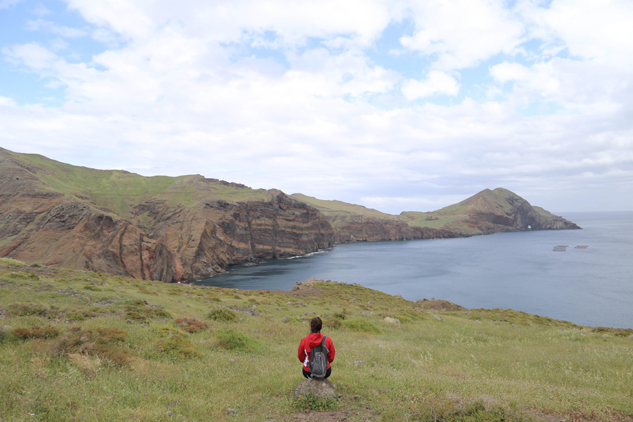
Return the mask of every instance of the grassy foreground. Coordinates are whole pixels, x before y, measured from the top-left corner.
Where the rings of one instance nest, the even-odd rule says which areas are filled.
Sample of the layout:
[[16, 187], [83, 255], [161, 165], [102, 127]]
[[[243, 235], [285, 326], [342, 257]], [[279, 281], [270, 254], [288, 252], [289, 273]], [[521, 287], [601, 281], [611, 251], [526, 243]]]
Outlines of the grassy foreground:
[[[298, 420], [331, 421], [537, 421], [633, 421], [633, 330], [590, 328], [510, 310], [466, 310], [447, 302], [428, 300], [413, 302], [355, 285], [314, 281], [298, 284], [293, 291], [245, 291], [137, 280], [83, 271], [29, 266], [12, 260], [0, 260], [0, 421], [285, 421]], [[336, 384], [340, 400], [328, 403], [305, 398], [295, 403], [291, 394], [302, 379], [296, 354], [299, 341], [307, 332], [307, 320], [317, 314], [324, 318], [324, 333], [333, 338], [337, 353], [331, 381]], [[399, 323], [385, 321], [385, 317], [398, 318]]]

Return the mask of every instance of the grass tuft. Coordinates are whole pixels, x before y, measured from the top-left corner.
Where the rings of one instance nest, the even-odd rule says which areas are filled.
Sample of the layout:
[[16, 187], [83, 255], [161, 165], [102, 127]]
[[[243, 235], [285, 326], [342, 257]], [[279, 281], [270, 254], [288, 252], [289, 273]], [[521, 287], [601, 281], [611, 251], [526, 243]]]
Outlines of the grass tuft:
[[235, 322], [239, 319], [236, 313], [228, 309], [220, 308], [221, 309], [216, 309], [212, 311], [208, 314], [208, 318], [216, 321], [223, 322]]
[[64, 356], [74, 353], [96, 356], [104, 360], [109, 364], [113, 366], [128, 366], [131, 357], [126, 340], [128, 333], [115, 327], [102, 327], [84, 330], [80, 327], [73, 327], [65, 333], [48, 344], [47, 351], [52, 354]]
[[219, 347], [229, 350], [233, 350], [245, 352], [258, 352], [262, 350], [262, 345], [255, 340], [241, 333], [231, 329], [219, 330], [216, 333], [217, 343]]
[[21, 261], [10, 258], [0, 258], [0, 265], [6, 265], [20, 267], [28, 266], [29, 265]]
[[184, 318], [180, 318], [175, 320], [175, 325], [185, 331], [190, 333], [194, 333], [205, 330], [209, 328], [209, 324], [202, 321], [196, 319]]
[[317, 412], [324, 411], [331, 411], [336, 410], [338, 406], [338, 401], [334, 398], [321, 398], [310, 392], [307, 393], [307, 394], [300, 396], [295, 400], [294, 405], [295, 409], [300, 412], [317, 411]]
[[27, 328], [17, 328], [12, 331], [12, 334], [15, 338], [23, 340], [36, 338], [39, 339], [53, 338], [60, 335], [60, 330], [56, 328], [51, 326], [41, 327], [36, 326], [29, 329]]
[[352, 319], [346, 320], [341, 324], [347, 329], [353, 331], [370, 333], [375, 334], [383, 334], [382, 330], [372, 322], [365, 319], [359, 318]]
[[171, 332], [167, 338], [162, 339], [155, 343], [154, 350], [151, 355], [155, 357], [158, 356], [168, 357], [172, 360], [177, 360], [188, 359], [201, 356], [201, 355], [186, 335], [180, 332]]

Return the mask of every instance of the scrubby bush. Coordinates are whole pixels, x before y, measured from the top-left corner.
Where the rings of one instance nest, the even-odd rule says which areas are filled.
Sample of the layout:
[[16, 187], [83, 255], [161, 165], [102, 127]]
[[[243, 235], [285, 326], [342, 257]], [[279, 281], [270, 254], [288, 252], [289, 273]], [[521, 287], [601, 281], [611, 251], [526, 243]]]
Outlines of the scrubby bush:
[[109, 364], [116, 366], [124, 366], [129, 364], [130, 360], [129, 349], [125, 348], [126, 344], [127, 332], [114, 327], [101, 327], [93, 329], [84, 330], [80, 327], [73, 327], [65, 333], [50, 342], [48, 346], [48, 352], [53, 354], [65, 356], [74, 353], [96, 356], [104, 360]]
[[157, 356], [161, 355], [173, 359], [186, 359], [200, 356], [200, 354], [190, 340], [184, 333], [178, 332], [171, 332], [169, 336], [156, 342], [154, 346], [153, 356]]
[[190, 333], [195, 333], [199, 331], [205, 330], [209, 328], [209, 324], [199, 320], [195, 319], [184, 318], [180, 318], [175, 321], [175, 325], [180, 328]]
[[262, 347], [260, 343], [241, 333], [228, 328], [227, 330], [218, 330], [216, 334], [217, 342], [218, 346], [230, 350], [234, 350], [246, 352], [256, 352], [260, 351]]
[[151, 327], [150, 330], [151, 331], [158, 334], [163, 337], [168, 337], [173, 334], [176, 333], [184, 334], [185, 333], [169, 324], [161, 324], [163, 325], [159, 325]]
[[364, 319], [358, 318], [354, 318], [356, 319], [351, 319], [343, 321], [343, 326], [347, 329], [352, 331], [372, 333], [375, 334], [381, 334], [383, 333], [380, 328], [370, 321]]
[[6, 314], [13, 317], [20, 316], [38, 316], [50, 319], [56, 319], [60, 317], [62, 313], [57, 310], [44, 305], [36, 304], [10, 304], [6, 310]]
[[17, 328], [12, 331], [13, 337], [24, 340], [29, 339], [36, 338], [40, 339], [57, 337], [60, 333], [60, 330], [54, 327], [50, 326], [42, 327], [35, 326], [29, 329], [27, 328]]
[[208, 315], [208, 319], [209, 318], [216, 321], [225, 322], [234, 322], [238, 320], [236, 313], [228, 309], [222, 308], [212, 310]]
[[332, 329], [339, 329], [343, 327], [343, 322], [341, 319], [337, 318], [328, 318], [323, 321], [323, 323], [324, 327]]
[[341, 312], [335, 313], [331, 316], [334, 318], [342, 320], [345, 320], [346, 316], [346, 315], [345, 311]]
[[169, 319], [173, 317], [168, 311], [150, 306], [145, 306], [147, 302], [140, 300], [136, 300], [127, 302], [126, 307], [127, 312], [125, 313], [124, 318], [140, 322], [147, 322], [148, 319]]

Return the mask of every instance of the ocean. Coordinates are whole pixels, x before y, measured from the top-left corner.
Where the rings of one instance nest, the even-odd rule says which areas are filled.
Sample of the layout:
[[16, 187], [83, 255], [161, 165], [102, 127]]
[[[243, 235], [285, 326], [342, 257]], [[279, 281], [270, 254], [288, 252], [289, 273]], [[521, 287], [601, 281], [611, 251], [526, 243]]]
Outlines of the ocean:
[[[245, 289], [290, 290], [295, 283], [313, 278], [360, 284], [367, 287], [413, 300], [425, 298], [445, 299], [468, 308], [509, 308], [543, 316], [570, 321], [579, 325], [633, 328], [633, 212], [571, 213], [562, 216], [580, 225], [584, 230], [532, 231], [504, 233], [470, 238], [361, 243], [339, 245], [329, 250], [307, 256], [267, 262], [256, 266], [237, 266], [222, 274], [192, 282], [196, 284]], [[553, 251], [557, 245], [568, 245], [565, 251]]]

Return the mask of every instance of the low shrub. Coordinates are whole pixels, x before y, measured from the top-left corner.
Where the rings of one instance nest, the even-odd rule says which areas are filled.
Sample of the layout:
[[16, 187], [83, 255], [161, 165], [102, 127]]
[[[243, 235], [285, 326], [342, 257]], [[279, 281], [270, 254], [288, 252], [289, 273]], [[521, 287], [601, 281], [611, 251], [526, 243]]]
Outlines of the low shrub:
[[160, 340], [155, 343], [152, 355], [155, 356], [161, 355], [173, 359], [187, 359], [197, 357], [201, 355], [196, 349], [189, 338], [185, 334], [178, 332], [172, 332], [168, 337]]
[[347, 329], [351, 331], [364, 332], [376, 334], [383, 334], [382, 330], [372, 322], [365, 319], [357, 318], [346, 320], [341, 324]]
[[222, 308], [218, 308], [220, 309], [215, 309], [208, 314], [208, 318], [216, 321], [225, 322], [234, 322], [238, 320], [238, 317], [236, 313], [228, 309]]
[[82, 321], [93, 316], [92, 312], [88, 310], [84, 309], [77, 309], [70, 311], [66, 311], [65, 316], [67, 320], [72, 321]]
[[54, 327], [50, 326], [42, 327], [35, 326], [29, 329], [27, 328], [17, 328], [12, 331], [12, 334], [15, 338], [23, 340], [36, 338], [41, 339], [52, 338], [56, 337], [60, 334], [60, 330]]
[[125, 340], [126, 340], [128, 333], [115, 327], [101, 327], [93, 329], [84, 330], [80, 327], [71, 327], [67, 332], [53, 340], [48, 344], [48, 351], [53, 354], [64, 356], [74, 353], [84, 354], [99, 357], [112, 366], [125, 366], [129, 364], [131, 357]]
[[218, 330], [216, 333], [217, 342], [218, 346], [228, 350], [234, 350], [246, 352], [259, 352], [262, 348], [261, 344], [255, 340], [241, 333], [228, 328], [227, 330]]
[[346, 314], [344, 310], [343, 312], [335, 313], [332, 316], [337, 319], [344, 320], [346, 319]]
[[324, 327], [332, 329], [341, 329], [343, 326], [343, 322], [341, 319], [335, 318], [328, 318], [323, 321], [323, 323]]
[[124, 318], [138, 322], [147, 322], [148, 318], [144, 315], [138, 312], [134, 311], [129, 311], [124, 314]]
[[158, 334], [162, 337], [168, 337], [176, 333], [184, 334], [183, 332], [179, 330], [179, 329], [167, 324], [163, 324], [163, 325], [154, 326], [150, 328], [150, 331], [154, 332]]
[[[172, 315], [167, 311], [163, 309], [157, 308], [150, 306], [139, 306], [134, 304], [132, 305], [127, 305], [126, 308], [127, 312], [125, 313], [124, 318], [129, 319], [140, 322], [145, 322], [149, 319], [171, 319]], [[144, 304], [141, 300], [140, 302]]]
[[195, 319], [184, 318], [180, 318], [175, 321], [175, 325], [180, 328], [190, 333], [195, 333], [199, 331], [205, 330], [209, 328], [209, 324], [199, 320]]
[[49, 319], [59, 319], [62, 313], [57, 310], [44, 305], [36, 304], [10, 304], [6, 310], [6, 314], [13, 317], [20, 316], [38, 316], [43, 317]]

